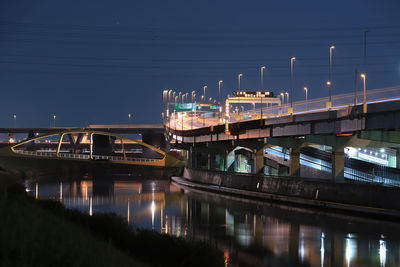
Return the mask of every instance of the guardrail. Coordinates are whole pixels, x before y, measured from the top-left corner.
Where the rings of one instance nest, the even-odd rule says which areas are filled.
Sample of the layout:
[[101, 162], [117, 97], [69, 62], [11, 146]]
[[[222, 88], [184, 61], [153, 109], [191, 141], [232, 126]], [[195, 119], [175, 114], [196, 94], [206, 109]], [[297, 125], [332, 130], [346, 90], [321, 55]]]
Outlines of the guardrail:
[[[57, 157], [63, 158], [74, 159], [84, 159], [88, 160], [91, 159], [89, 154], [81, 154], [63, 153], [59, 153], [57, 156], [57, 152], [52, 152], [32, 151], [20, 150], [16, 150], [13, 152], [20, 154], [35, 156]], [[163, 160], [164, 159], [153, 159], [143, 158], [121, 157], [116, 156], [100, 155], [93, 155], [92, 158], [94, 160], [101, 160], [120, 161], [124, 161], [124, 160], [136, 162], [155, 162]]]

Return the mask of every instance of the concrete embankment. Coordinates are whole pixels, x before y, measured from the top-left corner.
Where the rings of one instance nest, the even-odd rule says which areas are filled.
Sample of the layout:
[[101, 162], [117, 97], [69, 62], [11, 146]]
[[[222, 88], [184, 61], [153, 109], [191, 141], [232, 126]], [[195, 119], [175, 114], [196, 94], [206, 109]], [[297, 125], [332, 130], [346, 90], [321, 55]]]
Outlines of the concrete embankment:
[[173, 181], [183, 185], [211, 191], [239, 195], [247, 197], [258, 198], [313, 206], [325, 208], [330, 208], [379, 215], [395, 217], [400, 217], [400, 188], [385, 187], [378, 185], [359, 183], [335, 183], [324, 180], [299, 178], [265, 176], [202, 170], [185, 168], [182, 177], [172, 177]]

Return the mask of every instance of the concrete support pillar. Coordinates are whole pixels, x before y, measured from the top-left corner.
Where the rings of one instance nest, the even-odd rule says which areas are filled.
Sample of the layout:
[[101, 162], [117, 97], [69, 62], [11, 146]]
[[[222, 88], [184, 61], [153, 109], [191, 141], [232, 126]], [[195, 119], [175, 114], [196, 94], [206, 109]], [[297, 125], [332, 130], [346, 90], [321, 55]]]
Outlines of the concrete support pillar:
[[254, 170], [256, 174], [263, 174], [264, 172], [264, 147], [258, 150], [255, 150], [254, 157]]
[[216, 154], [214, 153], [210, 153], [210, 151], [207, 155], [207, 166], [208, 170], [215, 170], [216, 156]]
[[290, 154], [289, 171], [289, 175], [292, 176], [300, 176], [300, 149], [298, 148], [291, 148], [290, 150]]
[[336, 182], [343, 182], [344, 180], [344, 160], [345, 158], [344, 153], [344, 149], [342, 148], [334, 148], [332, 151], [332, 158], [331, 156], [332, 162], [332, 173], [331, 171], [332, 176], [332, 180]]
[[396, 151], [396, 168], [399, 169], [400, 169], [400, 148], [397, 148]]

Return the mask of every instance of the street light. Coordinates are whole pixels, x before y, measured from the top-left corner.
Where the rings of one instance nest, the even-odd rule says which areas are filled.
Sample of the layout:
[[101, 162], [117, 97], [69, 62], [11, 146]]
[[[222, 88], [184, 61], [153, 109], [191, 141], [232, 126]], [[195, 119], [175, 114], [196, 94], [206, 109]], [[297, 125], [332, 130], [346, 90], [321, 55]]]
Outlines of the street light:
[[332, 81], [332, 64], [333, 50], [335, 49], [335, 45], [334, 47], [333, 45], [329, 47], [329, 80], [328, 78], [329, 83], [328, 87], [329, 91], [329, 104], [328, 102], [327, 107], [332, 107], [331, 91]]
[[16, 121], [17, 117], [16, 114], [13, 114], [14, 126], [15, 129], [17, 124]]
[[221, 88], [223, 81], [221, 80], [219, 81], [218, 82], [218, 101], [220, 106], [219, 109], [219, 121], [221, 118], [222, 109], [221, 106]]
[[[293, 79], [294, 73], [294, 62], [296, 59], [296, 57], [291, 57], [290, 62], [291, 78], [291, 94], [293, 98], [293, 91], [294, 83]], [[288, 108], [288, 113], [293, 113], [293, 108], [292, 97], [290, 100], [290, 108]]]
[[329, 98], [327, 103], [326, 104], [326, 108], [330, 109], [332, 106], [331, 95], [330, 93], [331, 81], [327, 81], [326, 84], [328, 88], [329, 92]]
[[244, 75], [240, 73], [239, 75], [238, 73], [238, 91], [242, 90], [241, 89], [241, 79], [243, 76]]
[[367, 74], [363, 73], [359, 76], [363, 79], [363, 113], [367, 113], [367, 109], [366, 92], [366, 75]]
[[285, 94], [282, 92], [281, 91], [280, 95], [282, 99], [281, 105], [285, 104], [284, 103], [285, 98]]
[[331, 47], [330, 45], [329, 52], [330, 53], [329, 60], [329, 80], [332, 81], [332, 67], [333, 55], [333, 51], [336, 47], [332, 45]]
[[203, 86], [203, 94], [205, 99], [206, 94], [206, 90], [208, 87], [207, 86]]
[[279, 95], [281, 98], [281, 102], [280, 106], [278, 110], [279, 114], [283, 113], [283, 107], [284, 103], [285, 95], [282, 91]]
[[194, 102], [195, 92], [196, 91], [192, 91], [191, 93], [192, 97], [192, 102]]
[[[285, 92], [285, 94], [287, 98], [287, 105], [289, 102], [289, 93], [287, 92]], [[289, 109], [288, 112], [289, 114]], [[291, 99], [290, 98], [290, 100], [291, 100]]]
[[308, 110], [308, 87], [304, 87], [305, 94], [306, 100], [306, 110]]
[[195, 104], [195, 98], [196, 96], [195, 91], [192, 91], [192, 106], [193, 104], [192, 108], [192, 112], [194, 108], [194, 114], [192, 114], [191, 119], [191, 131], [193, 128], [193, 119], [196, 114], [196, 108], [197, 108]]
[[261, 81], [261, 89], [263, 92], [264, 88], [264, 71], [266, 68], [266, 66], [262, 66], [260, 69]]
[[56, 125], [56, 115], [54, 114], [52, 115], [53, 121], [53, 127], [57, 126]]
[[[240, 93], [241, 87], [241, 79], [243, 76], [244, 75], [240, 73], [239, 75], [238, 73], [238, 90]], [[239, 116], [240, 112], [240, 110], [238, 114]], [[239, 101], [240, 103], [240, 99], [239, 97]]]
[[131, 125], [131, 120], [132, 114], [130, 113], [129, 112], [128, 117], [129, 122]]
[[[266, 68], [266, 66], [262, 66], [260, 69], [261, 81], [261, 91], [265, 90], [264, 89], [264, 71]], [[262, 101], [263, 99], [261, 95], [261, 119], [263, 118], [263, 106]]]
[[218, 91], [219, 89], [218, 94], [219, 99], [218, 100], [220, 105], [221, 103], [221, 88], [223, 81], [221, 80], [219, 81], [218, 82]]

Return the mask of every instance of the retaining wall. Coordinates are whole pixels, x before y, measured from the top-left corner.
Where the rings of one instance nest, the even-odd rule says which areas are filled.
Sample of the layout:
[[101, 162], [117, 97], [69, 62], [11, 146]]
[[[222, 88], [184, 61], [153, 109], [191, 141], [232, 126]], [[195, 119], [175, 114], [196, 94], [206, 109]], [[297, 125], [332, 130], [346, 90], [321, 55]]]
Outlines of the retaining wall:
[[261, 176], [226, 172], [212, 171], [184, 168], [183, 178], [192, 182], [208, 185], [251, 191], [259, 193], [264, 193], [305, 199], [331, 202], [393, 210], [400, 211], [400, 188], [386, 187], [372, 184], [356, 183], [335, 183], [320, 179], [293, 178], [278, 176]]

